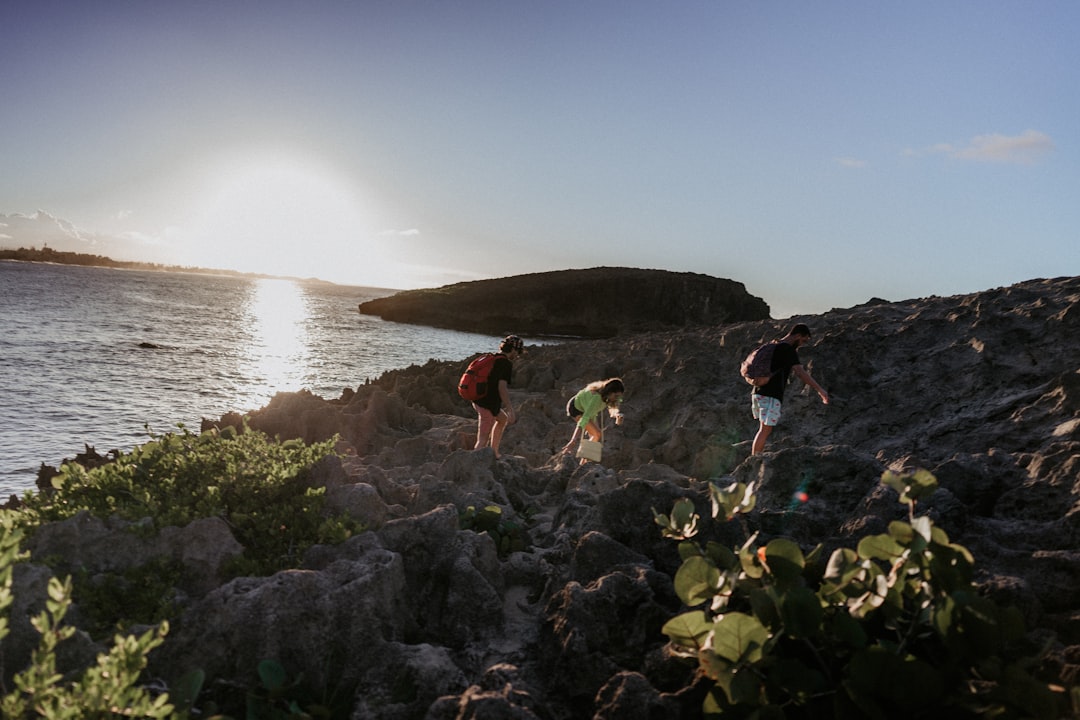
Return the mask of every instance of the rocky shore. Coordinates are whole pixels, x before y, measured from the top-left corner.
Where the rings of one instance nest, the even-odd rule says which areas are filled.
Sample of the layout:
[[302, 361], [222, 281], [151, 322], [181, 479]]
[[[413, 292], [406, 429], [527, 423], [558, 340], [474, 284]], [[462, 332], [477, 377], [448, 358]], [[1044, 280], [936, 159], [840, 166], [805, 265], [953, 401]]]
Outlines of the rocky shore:
[[[282, 394], [247, 418], [253, 427], [288, 438], [316, 441], [339, 435], [341, 457], [326, 460], [317, 472], [335, 509], [348, 511], [372, 529], [338, 546], [312, 549], [302, 569], [219, 584], [214, 578], [222, 560], [238, 550], [225, 525], [209, 521], [151, 542], [135, 541], [119, 526], [83, 517], [45, 529], [30, 546], [34, 559], [57, 553], [75, 558], [89, 572], [136, 562], [155, 552], [180, 557], [193, 569], [183, 617], [151, 659], [153, 671], [168, 682], [194, 667], [243, 687], [254, 683], [258, 661], [274, 657], [293, 675], [344, 699], [352, 718], [449, 720], [453, 718], [699, 718], [701, 697], [693, 682], [693, 667], [668, 655], [661, 626], [681, 609], [672, 579], [680, 561], [675, 543], [661, 537], [651, 511], [668, 512], [677, 498], [690, 498], [704, 517], [706, 535], [730, 546], [746, 539], [740, 528], [710, 521], [708, 482], [756, 481], [760, 498], [747, 523], [767, 537], [787, 536], [804, 548], [849, 546], [904, 514], [894, 494], [878, 482], [884, 470], [929, 469], [941, 485], [922, 510], [974, 555], [980, 591], [1020, 608], [1032, 633], [1052, 648], [1046, 660], [1065, 686], [1076, 684], [1080, 665], [1080, 384], [1080, 277], [1037, 280], [969, 295], [882, 302], [779, 322], [764, 319], [534, 347], [516, 364], [511, 394], [520, 419], [505, 432], [501, 456], [471, 451], [476, 417], [453, 390], [465, 363], [434, 362], [390, 372], [330, 400], [304, 393]], [[762, 457], [747, 456], [755, 426], [737, 364], [758, 342], [783, 335], [787, 322], [806, 322], [815, 334], [801, 359], [833, 398], [827, 406], [796, 380], [787, 390], [783, 418]], [[573, 430], [563, 410], [567, 398], [590, 380], [619, 375], [626, 382], [625, 423], [607, 432], [603, 463], [582, 465], [559, 452]], [[32, 561], [17, 572], [19, 602], [5, 655], [16, 662], [27, 641], [26, 617], [49, 572]], [[488, 531], [469, 510], [490, 507]], [[807, 493], [805, 502], [791, 503], [795, 488]]]

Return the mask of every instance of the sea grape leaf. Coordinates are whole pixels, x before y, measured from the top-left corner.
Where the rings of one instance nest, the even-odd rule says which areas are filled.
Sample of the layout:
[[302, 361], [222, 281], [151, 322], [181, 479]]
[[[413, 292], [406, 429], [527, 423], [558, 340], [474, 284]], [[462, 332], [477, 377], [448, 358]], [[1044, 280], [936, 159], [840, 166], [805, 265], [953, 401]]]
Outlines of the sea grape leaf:
[[728, 547], [714, 541], [708, 541], [705, 547], [705, 554], [720, 568], [727, 570], [735, 569], [739, 564], [739, 560], [735, 553]]
[[824, 579], [835, 585], [838, 589], [842, 588], [863, 572], [858, 556], [855, 551], [848, 548], [839, 548], [832, 553], [827, 565]]
[[680, 558], [683, 561], [701, 554], [700, 550], [694, 542], [688, 541], [683, 541], [677, 546]]
[[285, 687], [287, 676], [285, 671], [281, 664], [273, 660], [264, 660], [259, 663], [257, 668], [258, 674], [265, 688], [272, 692], [278, 691]]
[[897, 491], [900, 496], [900, 501], [904, 503], [911, 503], [928, 496], [936, 491], [938, 484], [934, 475], [928, 471], [921, 469], [911, 473], [898, 474], [892, 471], [886, 471], [881, 478], [881, 482]]
[[700, 556], [694, 556], [686, 559], [676, 573], [674, 584], [677, 595], [688, 606], [696, 606], [711, 599], [719, 588], [721, 583], [720, 571], [710, 559]]
[[821, 603], [816, 593], [805, 587], [797, 587], [786, 592], [782, 598], [781, 609], [784, 627], [787, 633], [797, 638], [811, 638], [820, 634], [824, 613]]
[[905, 552], [904, 548], [889, 535], [881, 534], [865, 537], [858, 543], [857, 551], [861, 557], [882, 560], [891, 563]]
[[672, 643], [682, 647], [699, 650], [703, 647], [709, 634], [713, 628], [713, 624], [707, 620], [704, 612], [700, 610], [695, 610], [678, 615], [666, 622], [662, 628], [662, 632], [669, 637]]
[[772, 628], [778, 628], [782, 622], [780, 612], [775, 595], [768, 589], [759, 587], [749, 590], [749, 598], [753, 615], [766, 626]]
[[765, 548], [766, 565], [780, 587], [791, 587], [800, 581], [805, 564], [805, 560], [801, 550], [795, 542], [785, 538], [777, 538], [770, 541]]
[[895, 541], [904, 546], [909, 546], [915, 537], [915, 531], [909, 523], [902, 521], [891, 521], [888, 526], [888, 533]]
[[763, 647], [769, 637], [769, 632], [757, 618], [739, 612], [727, 613], [715, 624], [712, 647], [717, 654], [735, 663], [752, 663], [761, 659]]

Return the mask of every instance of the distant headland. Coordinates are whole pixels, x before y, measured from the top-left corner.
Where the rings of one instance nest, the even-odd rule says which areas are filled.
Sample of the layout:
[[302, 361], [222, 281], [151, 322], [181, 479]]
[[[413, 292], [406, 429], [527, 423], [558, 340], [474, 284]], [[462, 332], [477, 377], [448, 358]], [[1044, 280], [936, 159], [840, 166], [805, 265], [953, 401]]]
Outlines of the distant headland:
[[223, 275], [250, 278], [285, 279], [297, 279], [310, 282], [334, 284], [317, 278], [299, 278], [229, 270], [133, 261], [122, 261], [113, 259], [106, 256], [68, 251], [58, 251], [45, 246], [40, 249], [20, 247], [16, 249], [0, 248], [0, 260], [8, 260], [26, 262], [40, 262], [58, 264], [121, 269], [183, 273]]
[[360, 313], [381, 316], [384, 320], [498, 335], [513, 332], [534, 336], [604, 337], [685, 327], [770, 319], [770, 309], [765, 301], [748, 293], [743, 283], [696, 273], [617, 267], [598, 267], [527, 274], [487, 280], [464, 282], [433, 289], [409, 290], [358, 304]]

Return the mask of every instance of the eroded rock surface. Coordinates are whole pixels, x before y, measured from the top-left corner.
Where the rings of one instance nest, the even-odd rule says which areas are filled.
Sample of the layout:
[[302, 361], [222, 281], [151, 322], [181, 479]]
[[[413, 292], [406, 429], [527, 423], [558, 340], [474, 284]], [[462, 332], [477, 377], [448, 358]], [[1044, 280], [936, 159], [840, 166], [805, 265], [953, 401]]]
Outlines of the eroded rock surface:
[[[690, 667], [666, 654], [661, 626], [681, 609], [671, 581], [680, 561], [674, 542], [661, 538], [651, 511], [669, 512], [676, 498], [692, 498], [704, 520], [702, 536], [730, 546], [744, 542], [747, 530], [791, 538], [805, 548], [849, 546], [905, 514], [894, 493], [878, 482], [884, 469], [928, 468], [941, 487], [922, 509], [975, 556], [982, 591], [1021, 608], [1031, 629], [1057, 636], [1052, 657], [1064, 683], [1075, 683], [1080, 662], [1080, 411], [1080, 278], [1058, 278], [969, 295], [872, 304], [805, 318], [815, 337], [800, 357], [833, 398], [827, 406], [795, 379], [787, 391], [783, 418], [762, 457], [747, 457], [753, 431], [748, 387], [738, 376], [738, 362], [756, 343], [785, 333], [780, 322], [762, 321], [535, 347], [516, 364], [511, 394], [521, 419], [504, 434], [502, 458], [472, 449], [476, 417], [453, 390], [464, 363], [436, 362], [391, 373], [333, 400], [302, 393], [282, 394], [248, 417], [252, 427], [313, 442], [339, 434], [341, 454], [316, 468], [333, 510], [351, 512], [372, 528], [341, 545], [311, 549], [302, 568], [275, 575], [186, 588], [187, 610], [152, 659], [153, 669], [169, 681], [193, 667], [242, 685], [257, 685], [257, 661], [271, 657], [346, 703], [353, 718], [699, 718], [701, 697]], [[564, 413], [566, 399], [588, 381], [617, 374], [626, 381], [625, 424], [608, 432], [603, 464], [580, 464], [559, 452], [573, 430]], [[97, 547], [125, 542], [105, 524], [80, 520], [46, 534], [34, 553], [70, 554], [86, 564], [131, 562], [151, 551], [176, 555], [176, 533], [145, 550]], [[760, 499], [746, 526], [709, 520], [708, 481], [756, 481]], [[469, 506], [495, 505], [518, 526], [519, 551], [500, 552], [492, 535], [460, 527], [459, 515]], [[21, 568], [17, 593], [43, 591], [42, 565]], [[212, 568], [221, 557], [203, 548], [191, 561]], [[192, 532], [202, 545], [223, 528], [207, 525]]]

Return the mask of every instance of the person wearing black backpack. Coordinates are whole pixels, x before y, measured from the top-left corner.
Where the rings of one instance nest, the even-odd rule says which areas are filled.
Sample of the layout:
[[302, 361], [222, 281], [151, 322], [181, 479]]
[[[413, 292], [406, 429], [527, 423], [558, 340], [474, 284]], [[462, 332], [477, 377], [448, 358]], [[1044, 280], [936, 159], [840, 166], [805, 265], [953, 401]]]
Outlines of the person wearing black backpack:
[[773, 351], [770, 368], [772, 377], [763, 385], [754, 387], [752, 393], [752, 413], [754, 418], [759, 421], [759, 427], [752, 444], [752, 454], [757, 455], [762, 453], [767, 440], [780, 418], [784, 390], [789, 378], [789, 374], [793, 373], [805, 383], [816, 389], [824, 405], [829, 403], [829, 395], [811, 376], [803, 367], [797, 350], [810, 341], [811, 334], [807, 324], [795, 324], [785, 337], [781, 338]]
[[504, 429], [516, 420], [516, 415], [510, 400], [508, 388], [512, 377], [513, 361], [524, 354], [524, 344], [520, 336], [510, 335], [503, 339], [487, 379], [487, 391], [484, 396], [474, 401], [473, 406], [478, 414], [478, 431], [475, 449], [491, 447], [496, 457], [499, 457], [499, 448]]

